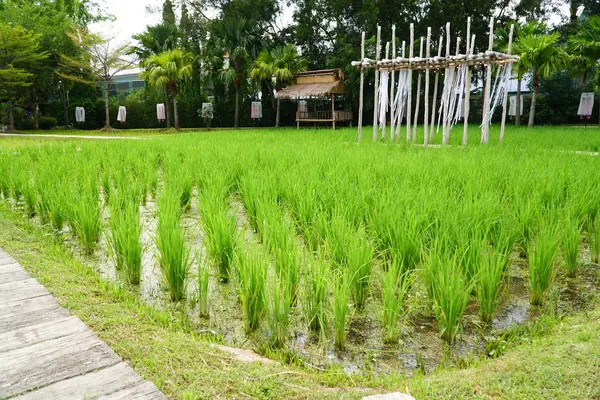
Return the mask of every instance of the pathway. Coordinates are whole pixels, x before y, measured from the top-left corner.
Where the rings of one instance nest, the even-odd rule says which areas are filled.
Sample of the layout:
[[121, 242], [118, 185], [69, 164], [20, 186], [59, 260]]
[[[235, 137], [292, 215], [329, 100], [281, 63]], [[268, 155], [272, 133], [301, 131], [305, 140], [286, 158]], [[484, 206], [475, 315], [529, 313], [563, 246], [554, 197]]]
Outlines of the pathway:
[[147, 139], [147, 137], [116, 136], [85, 135], [79, 135], [45, 134], [31, 134], [9, 133], [0, 133], [0, 137], [41, 138], [66, 139], [86, 139], [109, 140], [138, 140]]
[[102, 341], [76, 317], [72, 316], [56, 302], [49, 292], [26, 272], [18, 262], [0, 249], [0, 399], [16, 398], [21, 399], [153, 399], [166, 399], [152, 382], [143, 380]]

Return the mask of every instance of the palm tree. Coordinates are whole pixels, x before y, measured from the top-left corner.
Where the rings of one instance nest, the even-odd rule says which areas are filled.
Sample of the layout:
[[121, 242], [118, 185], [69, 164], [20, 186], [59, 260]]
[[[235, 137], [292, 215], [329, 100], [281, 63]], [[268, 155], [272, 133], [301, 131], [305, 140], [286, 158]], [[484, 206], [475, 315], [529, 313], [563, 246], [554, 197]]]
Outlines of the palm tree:
[[599, 89], [600, 92], [600, 16], [592, 16], [580, 25], [576, 33], [568, 39], [567, 46], [568, 51], [572, 54], [574, 64], [577, 66], [579, 70], [586, 74], [596, 66]]
[[239, 123], [239, 92], [241, 84], [247, 76], [251, 59], [255, 57], [259, 43], [259, 39], [255, 32], [254, 25], [248, 20], [241, 18], [226, 18], [217, 22], [213, 25], [212, 40], [212, 49], [214, 54], [221, 53], [225, 58], [229, 57], [228, 61], [231, 60], [232, 68], [227, 64], [217, 73], [217, 79], [226, 84], [233, 84], [235, 88], [235, 112], [234, 127], [238, 129]]
[[528, 126], [532, 127], [534, 124], [536, 101], [539, 89], [539, 77], [547, 77], [567, 64], [568, 56], [564, 50], [557, 45], [559, 34], [556, 32], [550, 35], [540, 34], [528, 34], [520, 37], [517, 43], [515, 43], [515, 53], [521, 57], [520, 62], [524, 70], [531, 71], [533, 76], [533, 89]]
[[156, 87], [165, 87], [170, 94], [173, 100], [175, 125], [176, 130], [180, 128], [179, 123], [177, 107], [177, 99], [178, 91], [177, 82], [192, 75], [192, 54], [186, 53], [179, 49], [175, 49], [155, 55], [149, 57], [142, 65], [147, 69], [142, 73], [142, 77], [147, 81], [149, 85]]
[[[265, 79], [272, 93], [272, 81], [275, 80], [275, 89], [277, 92], [285, 86], [293, 81], [295, 73], [306, 71], [308, 63], [307, 60], [298, 56], [298, 52], [293, 44], [289, 44], [284, 46], [275, 48], [270, 50], [265, 49], [259, 55], [256, 60], [250, 75], [253, 78], [261, 81]], [[280, 99], [277, 97], [276, 127], [279, 127], [280, 119]]]
[[[153, 55], [154, 55], [177, 48], [179, 40], [179, 34], [175, 25], [167, 24], [160, 24], [152, 26], [148, 26], [144, 32], [133, 35], [133, 39], [137, 40], [137, 44], [131, 47], [131, 53], [137, 56], [141, 63]], [[170, 104], [168, 98], [167, 88], [163, 86], [166, 110], [166, 124], [167, 128], [171, 128], [171, 117]]]

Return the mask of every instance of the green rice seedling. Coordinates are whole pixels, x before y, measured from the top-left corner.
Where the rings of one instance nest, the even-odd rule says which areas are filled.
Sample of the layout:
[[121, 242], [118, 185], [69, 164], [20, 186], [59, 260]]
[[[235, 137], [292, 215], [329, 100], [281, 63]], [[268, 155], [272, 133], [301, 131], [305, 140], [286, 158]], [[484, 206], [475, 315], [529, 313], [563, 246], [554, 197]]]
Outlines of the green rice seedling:
[[292, 291], [289, 287], [290, 284], [286, 278], [280, 279], [273, 275], [270, 287], [270, 300], [267, 314], [267, 318], [270, 334], [270, 341], [272, 346], [278, 348], [284, 345], [287, 337], [290, 320], [290, 313], [292, 305]]
[[104, 196], [105, 202], [108, 204], [109, 201], [111, 196], [112, 188], [109, 171], [106, 167], [100, 177], [100, 181]]
[[38, 192], [39, 190], [34, 184], [28, 176], [27, 178], [23, 183], [22, 190], [22, 194], [25, 205], [25, 209], [28, 217], [32, 218], [36, 215], [36, 211], [38, 208]]
[[581, 229], [577, 218], [570, 216], [563, 221], [562, 241], [562, 251], [568, 277], [575, 277], [576, 275], [578, 265], [579, 245], [581, 238]]
[[312, 258], [308, 265], [308, 273], [306, 279], [304, 306], [305, 314], [308, 321], [309, 328], [314, 332], [323, 332], [326, 325], [326, 310], [327, 306], [326, 301], [329, 293], [330, 277], [330, 269], [325, 261], [318, 257]]
[[325, 231], [322, 235], [325, 239], [328, 246], [329, 254], [336, 265], [341, 266], [346, 264], [348, 260], [348, 247], [353, 229], [341, 213], [335, 212], [331, 217]]
[[238, 254], [239, 297], [240, 296], [244, 318], [245, 327], [248, 332], [255, 331], [258, 327], [265, 310], [265, 289], [268, 265], [264, 261], [259, 249], [253, 246]]
[[96, 247], [102, 233], [101, 212], [98, 189], [96, 188], [94, 179], [88, 178], [87, 182], [72, 188], [70, 202], [71, 206], [69, 219], [74, 233], [78, 239], [85, 254], [92, 254]]
[[502, 283], [506, 267], [508, 256], [502, 252], [502, 250], [487, 246], [488, 247], [481, 250], [483, 254], [480, 260], [475, 277], [475, 290], [479, 306], [479, 313], [482, 320], [487, 323], [491, 322], [494, 314], [498, 306]]
[[140, 281], [142, 253], [142, 248], [141, 237], [142, 227], [140, 222], [139, 209], [134, 197], [127, 197], [127, 195], [122, 193], [115, 193], [111, 198], [111, 213], [109, 222], [110, 232], [108, 236], [110, 244], [116, 258], [116, 268], [124, 275], [126, 282], [132, 285], [139, 285]]
[[528, 256], [528, 252], [535, 227], [537, 216], [537, 209], [533, 200], [528, 200], [516, 205], [516, 223], [517, 229], [516, 233], [517, 237], [517, 242], [522, 257], [526, 258]]
[[381, 291], [382, 309], [381, 313], [382, 333], [383, 339], [385, 343], [397, 343], [399, 331], [398, 324], [402, 311], [405, 306], [405, 299], [407, 298], [413, 278], [413, 270], [404, 271], [404, 264], [400, 258], [394, 257], [387, 262], [385, 271], [383, 273], [381, 281]]
[[175, 302], [185, 299], [187, 281], [192, 260], [190, 256], [190, 249], [185, 245], [184, 233], [180, 224], [181, 209], [180, 206], [180, 199], [177, 193], [166, 188], [159, 198], [158, 205], [158, 223], [157, 232], [155, 240], [158, 251], [158, 258], [164, 280], [169, 290], [170, 299]]
[[460, 329], [462, 318], [472, 290], [472, 284], [466, 277], [462, 271], [460, 258], [463, 256], [464, 249], [460, 249], [457, 253], [451, 254], [446, 250], [439, 250], [442, 248], [438, 246], [430, 256], [425, 267], [426, 280], [430, 286], [429, 292], [433, 307], [434, 314], [438, 324], [441, 337], [448, 342], [452, 343]]
[[179, 178], [178, 184], [180, 189], [180, 205], [183, 210], [187, 210], [190, 208], [191, 204], [193, 188], [193, 181], [192, 177], [187, 174], [182, 174]]
[[558, 246], [556, 228], [546, 226], [541, 229], [533, 243], [532, 249], [529, 255], [529, 270], [530, 292], [530, 301], [532, 305], [539, 305], [543, 304], [545, 294], [552, 283], [555, 273], [555, 263], [557, 250]]
[[333, 296], [331, 304], [334, 333], [334, 345], [337, 350], [344, 350], [346, 339], [346, 324], [349, 311], [349, 304], [351, 292], [351, 279], [345, 272], [338, 271], [333, 283]]
[[348, 246], [347, 266], [348, 270], [351, 275], [351, 286], [352, 296], [355, 305], [358, 310], [362, 310], [365, 304], [368, 294], [368, 290], [373, 262], [374, 249], [371, 244], [366, 238], [364, 231], [360, 230], [351, 237]]
[[597, 216], [593, 219], [588, 217], [587, 224], [588, 241], [589, 245], [591, 258], [591, 262], [597, 264], [600, 260], [600, 217]]
[[230, 202], [226, 192], [221, 188], [211, 186], [204, 188], [199, 198], [199, 207], [202, 218], [203, 226], [206, 236], [208, 253], [218, 270], [220, 281], [226, 283], [230, 279], [231, 265], [233, 261], [237, 239], [237, 230], [235, 216], [230, 213]]
[[[200, 317], [207, 318], [209, 317], [209, 303], [208, 299], [209, 277], [209, 267], [203, 263], [202, 264], [199, 260], [198, 265], [198, 301], [199, 313]], [[200, 260], [200, 256], [196, 259]]]

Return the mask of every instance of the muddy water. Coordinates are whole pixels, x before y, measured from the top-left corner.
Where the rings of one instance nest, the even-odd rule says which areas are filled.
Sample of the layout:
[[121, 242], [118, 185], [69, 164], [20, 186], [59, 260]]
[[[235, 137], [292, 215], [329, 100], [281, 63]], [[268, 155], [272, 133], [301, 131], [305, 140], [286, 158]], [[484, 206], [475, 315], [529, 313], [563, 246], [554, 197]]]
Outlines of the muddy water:
[[[325, 339], [310, 332], [303, 317], [301, 299], [291, 314], [291, 325], [287, 348], [306, 363], [316, 368], [326, 368], [333, 364], [339, 365], [348, 373], [365, 373], [382, 374], [400, 370], [410, 375], [416, 370], [430, 371], [440, 364], [452, 364], [461, 359], [484, 355], [486, 338], [496, 336], [513, 326], [526, 323], [539, 316], [542, 311], [530, 305], [528, 296], [527, 263], [515, 252], [512, 257], [499, 307], [492, 324], [486, 325], [478, 317], [476, 304], [468, 304], [463, 321], [463, 329], [453, 344], [449, 345], [439, 338], [437, 323], [427, 306], [425, 290], [416, 285], [411, 296], [411, 315], [402, 325], [398, 344], [387, 345], [382, 342], [379, 318], [381, 310], [376, 286], [363, 311], [350, 310], [346, 351], [334, 351], [330, 332]], [[191, 207], [182, 215], [182, 224], [187, 242], [196, 257], [191, 267], [188, 285], [188, 300], [185, 306], [190, 319], [200, 332], [208, 332], [219, 337], [228, 346], [260, 350], [267, 341], [268, 329], [265, 324], [254, 334], [247, 336], [244, 331], [243, 318], [234, 281], [224, 284], [219, 282], [212, 266], [209, 288], [209, 319], [199, 318], [196, 304], [197, 276], [198, 265], [210, 265], [205, 245], [205, 237], [197, 204], [197, 193], [194, 192]], [[600, 266], [590, 263], [589, 249], [584, 243], [580, 250], [581, 264], [576, 278], [565, 278], [563, 271], [559, 270], [556, 284], [550, 294], [547, 303], [554, 313], [567, 313], [586, 309], [594, 293], [600, 289]], [[142, 299], [156, 308], [171, 308], [156, 256], [157, 251], [154, 239], [157, 224], [155, 200], [149, 197], [146, 205], [140, 207], [143, 249], [142, 274], [139, 292]], [[82, 261], [91, 266], [107, 280], [118, 282], [114, 259], [108, 250], [106, 238], [103, 234], [96, 252], [91, 256], [83, 256], [77, 243], [66, 224], [61, 236], [66, 247]], [[260, 244], [260, 240], [252, 230], [243, 205], [238, 198], [232, 197], [232, 214], [236, 216], [239, 234], [248, 243]], [[307, 257], [311, 257], [300, 236], [297, 243]], [[22, 209], [22, 205], [12, 201], [13, 209]], [[105, 210], [103, 214], [104, 224], [108, 226], [108, 216]], [[38, 218], [32, 223], [41, 224]]]

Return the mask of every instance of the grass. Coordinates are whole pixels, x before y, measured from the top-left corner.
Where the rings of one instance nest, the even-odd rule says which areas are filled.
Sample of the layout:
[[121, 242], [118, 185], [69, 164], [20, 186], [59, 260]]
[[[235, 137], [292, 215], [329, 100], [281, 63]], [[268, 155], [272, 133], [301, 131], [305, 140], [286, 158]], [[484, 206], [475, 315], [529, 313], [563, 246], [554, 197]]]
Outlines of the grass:
[[568, 277], [574, 278], [577, 273], [579, 253], [579, 246], [581, 239], [581, 228], [578, 220], [572, 217], [566, 217], [563, 223], [562, 238], [562, 246], [564, 262]]
[[309, 263], [309, 265], [305, 288], [306, 297], [305, 306], [305, 313], [310, 331], [323, 333], [326, 327], [327, 307], [327, 301], [329, 293], [330, 281], [330, 269], [326, 262], [320, 258], [313, 258]]
[[285, 345], [288, 333], [288, 329], [290, 324], [290, 312], [292, 307], [293, 297], [292, 290], [288, 287], [292, 284], [284, 277], [278, 278], [274, 275], [271, 279], [271, 284], [269, 290], [269, 294], [268, 298], [270, 299], [268, 307], [267, 316], [270, 334], [270, 339], [271, 345], [277, 348], [281, 348]]
[[70, 224], [75, 235], [79, 240], [82, 250], [87, 254], [92, 254], [96, 248], [102, 232], [101, 215], [101, 208], [98, 190], [96, 189], [94, 180], [89, 176], [82, 182], [73, 184], [71, 187], [69, 203], [70, 204], [69, 217]]
[[127, 196], [127, 194], [120, 193], [112, 197], [111, 206], [109, 242], [115, 254], [116, 260], [116, 267], [118, 271], [122, 272], [127, 283], [134, 285], [139, 285], [140, 281], [142, 256], [142, 250], [141, 235], [142, 227], [140, 223], [139, 208], [138, 203], [133, 199]]
[[253, 332], [258, 328], [266, 307], [266, 285], [267, 269], [265, 266], [263, 257], [259, 248], [251, 246], [250, 248], [241, 250], [237, 259], [238, 281], [238, 293], [241, 302], [245, 327], [247, 332]]
[[347, 276], [347, 273], [345, 273], [338, 271], [333, 282], [333, 297], [331, 303], [331, 310], [334, 335], [334, 345], [336, 349], [343, 350], [346, 344], [346, 324], [349, 311], [349, 304], [351, 292], [351, 285], [352, 277]]
[[475, 289], [479, 307], [479, 312], [482, 320], [487, 323], [491, 322], [494, 314], [499, 304], [501, 289], [502, 291], [502, 283], [508, 262], [508, 256], [496, 248], [491, 248], [484, 249], [484, 254], [479, 263], [475, 279]]
[[529, 271], [530, 293], [530, 300], [532, 305], [541, 305], [544, 301], [545, 295], [551, 284], [555, 276], [555, 264], [558, 244], [556, 230], [552, 227], [545, 227], [539, 234], [532, 245], [533, 249], [529, 253]]
[[[198, 301], [199, 315], [205, 318], [209, 318], [209, 300], [208, 293], [210, 278], [209, 270], [208, 266], [203, 263], [199, 262], [198, 265]], [[200, 256], [196, 258], [200, 261]]]
[[382, 311], [381, 315], [382, 335], [385, 343], [394, 343], [398, 341], [399, 331], [398, 323], [404, 310], [406, 309], [405, 299], [408, 297], [408, 293], [413, 279], [412, 271], [404, 271], [403, 263], [401, 259], [397, 258], [393, 258], [389, 262], [381, 280], [381, 291]]

